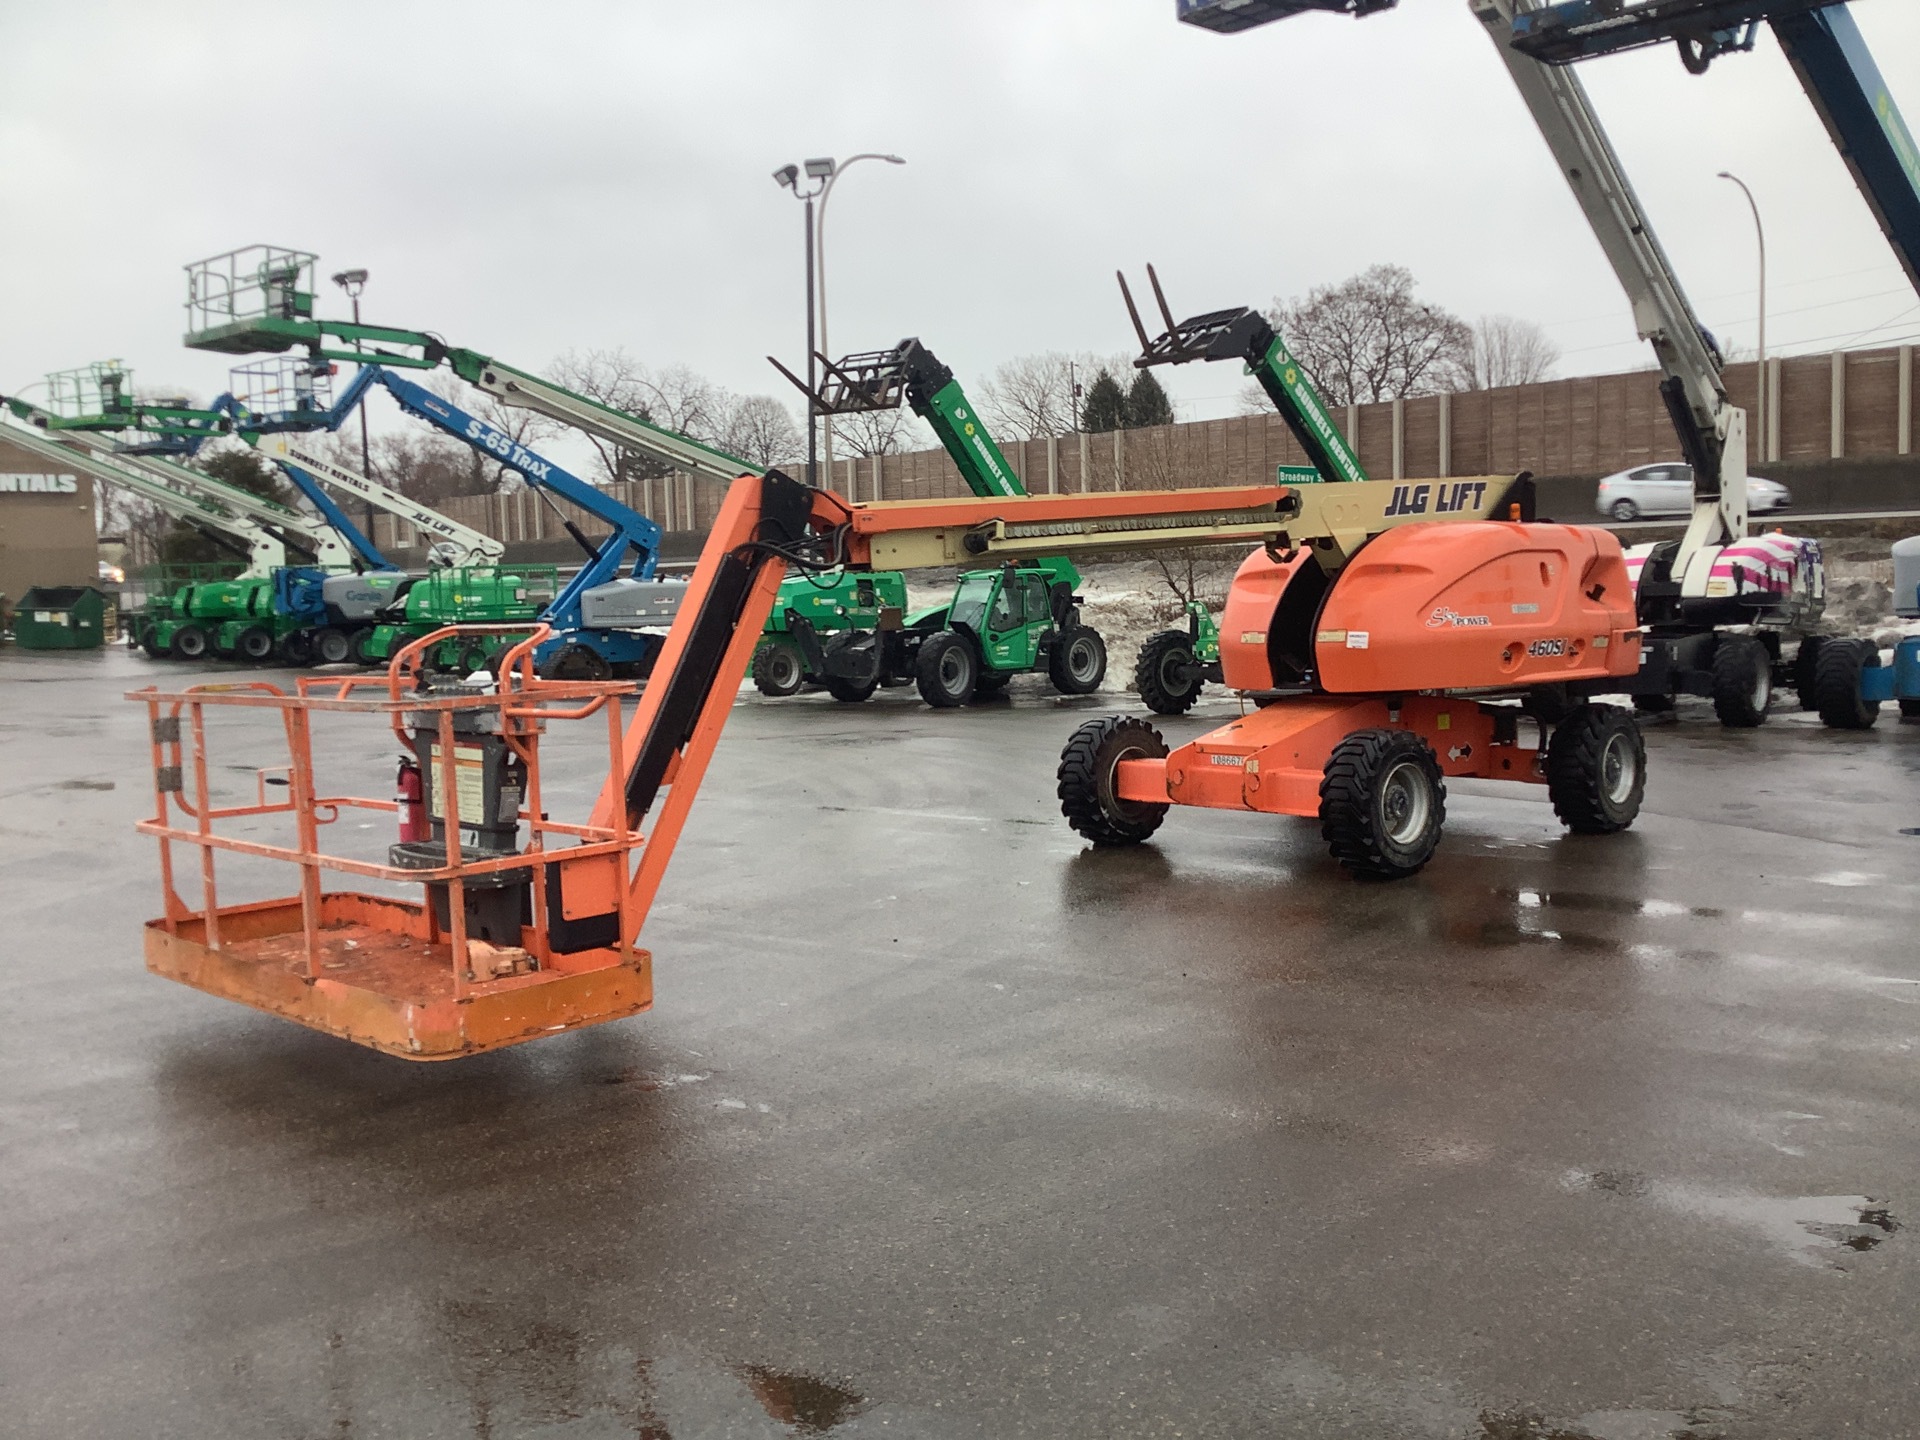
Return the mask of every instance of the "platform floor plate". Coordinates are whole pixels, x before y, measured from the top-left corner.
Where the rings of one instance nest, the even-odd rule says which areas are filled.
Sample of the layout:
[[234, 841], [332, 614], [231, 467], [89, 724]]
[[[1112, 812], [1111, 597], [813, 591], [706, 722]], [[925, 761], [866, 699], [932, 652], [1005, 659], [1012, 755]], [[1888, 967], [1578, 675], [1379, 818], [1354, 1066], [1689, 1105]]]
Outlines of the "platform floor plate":
[[146, 965], [155, 974], [380, 1051], [413, 1060], [449, 1060], [639, 1013], [651, 1007], [651, 960], [644, 950], [621, 960], [609, 950], [566, 959], [565, 967], [469, 985], [458, 998], [447, 944], [430, 941], [426, 917], [420, 905], [350, 892], [323, 896], [320, 966], [308, 976], [298, 901], [290, 898], [220, 910], [221, 949], [206, 945], [204, 923], [195, 917], [169, 929], [165, 921], [150, 921], [146, 930]]

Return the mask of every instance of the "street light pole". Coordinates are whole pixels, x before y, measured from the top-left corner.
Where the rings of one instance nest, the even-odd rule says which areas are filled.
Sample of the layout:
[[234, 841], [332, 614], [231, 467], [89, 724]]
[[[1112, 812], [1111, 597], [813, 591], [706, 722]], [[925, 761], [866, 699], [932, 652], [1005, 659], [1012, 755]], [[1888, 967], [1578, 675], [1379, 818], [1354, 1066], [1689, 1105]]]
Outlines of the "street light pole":
[[1759, 271], [1758, 288], [1756, 427], [1759, 437], [1759, 457], [1763, 464], [1772, 458], [1769, 452], [1769, 379], [1766, 360], [1767, 270], [1764, 230], [1755, 198], [1746, 183], [1730, 172], [1723, 171], [1717, 176], [1738, 185], [1750, 205], [1756, 229]]
[[[828, 347], [828, 317], [824, 239], [824, 226], [832, 190], [840, 175], [857, 162], [868, 160], [880, 160], [893, 165], [905, 165], [904, 157], [863, 151], [838, 164], [823, 186], [820, 195], [818, 220], [815, 235], [815, 249], [817, 257], [820, 349], [825, 352]], [[832, 485], [834, 458], [834, 433], [833, 416], [824, 416], [824, 457], [829, 489]], [[857, 498], [851, 493], [856, 487], [850, 483], [849, 499]], [[808, 365], [814, 364], [810, 353]]]
[[[353, 323], [357, 330], [360, 324], [360, 296], [370, 273], [365, 268], [342, 271], [331, 276], [333, 282], [344, 290], [351, 301]], [[372, 479], [367, 412], [364, 402], [359, 406], [359, 421], [362, 455], [362, 474]], [[375, 508], [370, 500], [366, 505], [364, 515], [367, 539], [372, 542], [375, 523]], [[354, 342], [355, 352], [361, 352], [362, 340], [357, 333]]]
[[806, 326], [808, 397], [808, 444], [807, 473], [809, 485], [818, 485], [817, 452], [817, 403], [813, 395], [817, 388], [815, 324], [815, 237], [814, 200], [829, 186], [837, 164], [832, 158], [817, 158], [804, 161], [804, 174], [817, 184], [804, 192], [799, 185], [803, 166], [789, 164], [774, 172], [776, 182], [804, 202], [806, 285]]

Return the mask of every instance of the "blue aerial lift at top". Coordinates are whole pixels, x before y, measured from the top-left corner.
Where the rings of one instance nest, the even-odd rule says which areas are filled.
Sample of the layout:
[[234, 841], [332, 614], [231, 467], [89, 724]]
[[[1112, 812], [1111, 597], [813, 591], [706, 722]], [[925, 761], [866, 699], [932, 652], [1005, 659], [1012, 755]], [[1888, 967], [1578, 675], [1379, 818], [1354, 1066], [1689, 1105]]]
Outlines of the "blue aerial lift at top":
[[[1768, 23], [1913, 285], [1920, 290], [1920, 152], [1846, 4], [1839, 0], [1552, 0], [1516, 9], [1511, 30], [1513, 48], [1537, 61], [1556, 66], [1668, 42], [1675, 44], [1688, 71], [1699, 75], [1720, 55], [1753, 49], [1760, 23]], [[1399, 0], [1178, 0], [1179, 20], [1216, 31], [1233, 32], [1310, 11], [1364, 15], [1395, 7]]]
[[418, 384], [378, 366], [366, 366], [348, 389], [349, 396], [374, 383], [382, 384], [405, 412], [429, 423], [520, 475], [531, 490], [549, 501], [555, 494], [611, 527], [612, 533], [597, 545], [555, 506], [562, 525], [587, 554], [587, 561], [539, 617], [555, 631], [534, 653], [541, 673], [565, 674], [566, 678], [604, 679], [617, 672], [644, 673], [660, 648], [661, 636], [645, 629], [669, 626], [685, 591], [685, 582], [654, 579], [661, 531], [655, 522], [551, 461], [522, 446], [503, 431]]

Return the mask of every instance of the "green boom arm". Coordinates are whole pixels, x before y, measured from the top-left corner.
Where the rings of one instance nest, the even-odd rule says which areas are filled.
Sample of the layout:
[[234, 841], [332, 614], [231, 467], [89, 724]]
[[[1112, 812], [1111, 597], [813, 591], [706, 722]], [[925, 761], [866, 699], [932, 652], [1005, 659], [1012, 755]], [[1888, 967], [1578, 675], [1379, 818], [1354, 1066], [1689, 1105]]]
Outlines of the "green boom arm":
[[1123, 275], [1119, 282], [1143, 350], [1135, 366], [1238, 359], [1244, 362], [1296, 438], [1320, 479], [1330, 482], [1358, 482], [1369, 478], [1353, 449], [1334, 422], [1328, 408], [1281, 337], [1258, 311], [1246, 307], [1207, 313], [1176, 323], [1151, 265], [1147, 272], [1167, 330], [1155, 340], [1148, 336]]
[[1025, 497], [1027, 492], [953, 374], [916, 338], [905, 339], [891, 350], [855, 354], [836, 362], [814, 355], [826, 376], [816, 390], [771, 356], [770, 360], [803, 394], [808, 394], [821, 414], [859, 413], [897, 408], [903, 401], [931, 426], [972, 493], [980, 497]]

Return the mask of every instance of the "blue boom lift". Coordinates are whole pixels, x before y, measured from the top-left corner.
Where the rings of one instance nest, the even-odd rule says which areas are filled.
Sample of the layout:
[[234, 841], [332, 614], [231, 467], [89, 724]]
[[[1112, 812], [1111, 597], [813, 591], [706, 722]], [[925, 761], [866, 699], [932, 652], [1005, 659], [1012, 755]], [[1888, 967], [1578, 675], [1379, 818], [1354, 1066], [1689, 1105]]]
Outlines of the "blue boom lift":
[[384, 387], [405, 412], [431, 424], [520, 475], [533, 492], [549, 502], [555, 494], [608, 525], [613, 533], [597, 544], [555, 506], [562, 525], [587, 554], [586, 562], [539, 617], [556, 632], [535, 651], [536, 666], [549, 678], [604, 679], [617, 675], [644, 675], [651, 666], [685, 591], [685, 582], [655, 578], [661, 530], [651, 520], [553, 462], [519, 444], [501, 430], [420, 385], [378, 366], [367, 366], [360, 377]]

